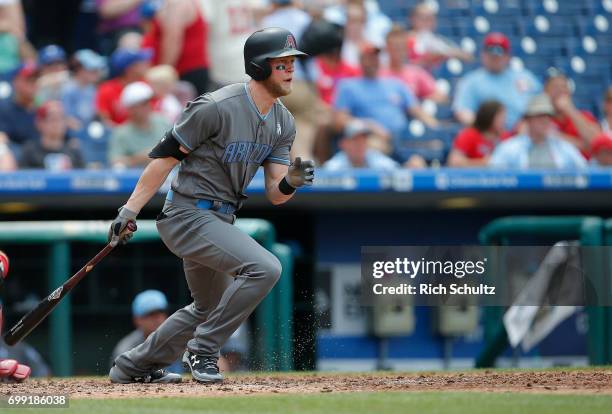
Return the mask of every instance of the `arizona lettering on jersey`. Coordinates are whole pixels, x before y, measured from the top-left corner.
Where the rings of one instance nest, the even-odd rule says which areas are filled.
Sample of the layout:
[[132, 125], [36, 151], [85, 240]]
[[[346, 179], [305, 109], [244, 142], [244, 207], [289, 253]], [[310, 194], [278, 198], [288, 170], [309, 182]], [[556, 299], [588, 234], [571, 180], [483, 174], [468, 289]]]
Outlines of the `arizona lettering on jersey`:
[[261, 165], [267, 162], [289, 165], [289, 154], [295, 135], [295, 126], [293, 117], [278, 99], [267, 114], [261, 114], [253, 102], [245, 83], [230, 85], [208, 94], [204, 94], [189, 103], [173, 128], [173, 135], [190, 153], [181, 163], [172, 185], [172, 190], [183, 195], [200, 199], [224, 200], [239, 206], [246, 197], [246, 188]]
[[272, 147], [270, 145], [253, 142], [233, 142], [227, 146], [222, 159], [224, 163], [230, 163], [243, 162], [254, 163], [261, 165], [272, 151]]

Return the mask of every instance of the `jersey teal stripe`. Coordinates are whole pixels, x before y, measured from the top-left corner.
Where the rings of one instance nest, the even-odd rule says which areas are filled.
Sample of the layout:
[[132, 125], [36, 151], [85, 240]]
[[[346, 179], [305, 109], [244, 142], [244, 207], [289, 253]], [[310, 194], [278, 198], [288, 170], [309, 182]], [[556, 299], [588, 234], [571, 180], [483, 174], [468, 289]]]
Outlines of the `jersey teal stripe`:
[[183, 146], [190, 151], [193, 151], [193, 148], [186, 144], [185, 140], [181, 136], [176, 129], [176, 124], [173, 128], [172, 132], [175, 138]]
[[290, 164], [289, 160], [284, 159], [275, 157], [267, 157], [266, 160], [270, 160], [270, 161], [287, 165], [291, 165]]
[[249, 92], [248, 88], [247, 83], [244, 83], [244, 86], [247, 97], [250, 104], [260, 118], [260, 119], [265, 121], [272, 111], [272, 108], [267, 114], [263, 115], [262, 115], [255, 104]]

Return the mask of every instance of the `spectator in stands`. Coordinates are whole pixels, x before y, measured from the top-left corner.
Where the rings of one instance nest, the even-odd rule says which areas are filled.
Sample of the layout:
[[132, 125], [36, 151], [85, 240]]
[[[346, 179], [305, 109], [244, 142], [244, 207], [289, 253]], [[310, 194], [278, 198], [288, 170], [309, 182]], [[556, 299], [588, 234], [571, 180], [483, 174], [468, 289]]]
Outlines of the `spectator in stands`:
[[178, 75], [175, 69], [169, 65], [159, 65], [149, 69], [145, 75], [145, 81], [152, 87], [156, 101], [154, 109], [162, 115], [170, 123], [174, 123], [182, 111], [184, 106], [173, 93], [176, 87], [178, 80]]
[[25, 31], [25, 21], [20, 0], [3, 0], [0, 4], [0, 76], [8, 74], [17, 69], [22, 61], [33, 59], [35, 58], [35, 52], [26, 38]]
[[544, 92], [548, 95], [555, 110], [555, 115], [553, 118], [553, 123], [557, 130], [559, 136], [565, 139], [578, 147], [583, 154], [588, 154], [591, 141], [600, 131], [597, 119], [589, 112], [585, 110], [580, 110], [576, 108], [572, 100], [572, 95], [568, 80], [564, 73], [554, 67], [547, 70]]
[[41, 74], [41, 78], [48, 74], [59, 73], [67, 71], [67, 62], [66, 53], [64, 49], [57, 45], [52, 44], [46, 46], [39, 50], [38, 55], [38, 62]]
[[208, 21], [210, 29], [207, 48], [210, 61], [210, 79], [214, 83], [210, 86], [211, 90], [235, 82], [246, 81], [247, 77], [244, 72], [243, 47], [246, 39], [258, 28], [256, 16], [261, 6], [261, 0], [200, 0], [204, 18]]
[[367, 18], [365, 9], [363, 4], [355, 3], [349, 3], [346, 7], [346, 21], [344, 25], [344, 40], [341, 53], [342, 55], [342, 59], [348, 63], [355, 66], [359, 65], [360, 54], [359, 51], [360, 45], [366, 43], [376, 44], [377, 46], [381, 46], [382, 42], [374, 43], [367, 40], [365, 28]]
[[311, 17], [303, 10], [298, 6], [294, 0], [271, 0], [270, 2], [272, 7], [270, 13], [263, 17], [260, 25], [262, 28], [271, 27], [280, 27], [291, 31], [299, 45], [303, 32], [311, 21]]
[[199, 95], [208, 91], [209, 76], [208, 69], [209, 65], [208, 50], [208, 26], [202, 15], [196, 0], [164, 0], [158, 2], [159, 6], [152, 20], [150, 30], [145, 34], [142, 46], [153, 50], [153, 56], [152, 63], [156, 65], [161, 64], [171, 65], [176, 69], [181, 79], [193, 83]]
[[141, 49], [144, 37], [142, 33], [135, 31], [127, 31], [122, 34], [118, 39], [117, 44], [117, 49], [123, 49], [137, 51]]
[[421, 120], [428, 126], [434, 128], [438, 125], [437, 120], [422, 110], [414, 95], [403, 83], [395, 79], [387, 78], [380, 78], [378, 74], [380, 49], [370, 44], [363, 44], [361, 50], [361, 67], [363, 75], [356, 78], [344, 79], [339, 84], [334, 106], [337, 110], [335, 123], [338, 130], [344, 128], [348, 120], [353, 117], [371, 120], [377, 124], [373, 128], [378, 136], [390, 136], [396, 143], [405, 136], [408, 128], [408, 115]]
[[154, 95], [153, 89], [147, 84], [143, 82], [135, 82], [126, 86], [121, 95], [120, 103], [127, 112], [128, 122], [114, 129], [110, 140], [109, 151], [109, 161], [115, 168], [134, 168], [145, 167], [151, 159], [147, 155], [159, 141], [163, 135], [171, 126], [161, 115], [152, 112], [151, 101]]
[[481, 103], [487, 100], [498, 100], [505, 106], [507, 113], [505, 128], [510, 131], [516, 127], [530, 99], [541, 90], [541, 84], [531, 72], [525, 69], [520, 70], [514, 69], [509, 66], [511, 55], [511, 47], [509, 39], [501, 33], [493, 32], [487, 35], [483, 42], [483, 50], [481, 54], [481, 67], [464, 75], [459, 81], [452, 107], [456, 118], [464, 125], [470, 125], [474, 122], [475, 114]]
[[15, 146], [20, 146], [29, 141], [38, 139], [38, 133], [35, 126], [35, 98], [37, 91], [37, 81], [39, 74], [39, 70], [35, 63], [23, 63], [17, 71], [12, 83], [13, 87], [13, 96], [0, 101], [0, 142], [10, 143]]
[[[354, 28], [362, 31], [360, 33], [356, 32], [354, 35], [364, 36], [363, 40], [378, 45], [384, 44], [385, 38], [392, 25], [391, 19], [382, 12], [376, 0], [343, 0], [332, 6], [326, 8], [323, 13], [323, 18], [338, 25], [345, 27], [348, 32], [352, 30], [350, 19], [354, 18], [351, 14], [358, 10], [362, 10], [359, 21], [355, 20]], [[358, 65], [359, 55], [358, 50], [355, 50], [354, 58], [355, 58], [354, 64]]]
[[427, 68], [435, 67], [444, 61], [450, 58], [457, 58], [464, 61], [472, 61], [474, 57], [470, 54], [465, 52], [452, 41], [436, 33], [436, 11], [426, 2], [422, 2], [415, 6], [409, 16], [410, 24], [410, 31], [408, 35], [407, 42], [408, 54], [411, 62], [421, 65]]
[[16, 170], [18, 165], [12, 150], [9, 146], [7, 142], [0, 141], [0, 172], [7, 172]]
[[[6, 359], [18, 360], [20, 364], [26, 365], [32, 369], [30, 376], [39, 378], [52, 376], [51, 370], [43, 358], [37, 350], [29, 344], [23, 341], [21, 341], [16, 344], [9, 346], [0, 338], [0, 361]], [[1, 378], [0, 383], [5, 382]], [[7, 387], [9, 385], [3, 385], [3, 387]]]
[[[281, 98], [282, 103], [286, 106], [295, 118], [296, 130], [296, 136], [291, 151], [294, 156], [300, 156], [306, 159], [313, 159], [313, 153], [314, 141], [318, 123], [317, 119], [320, 117], [321, 107], [319, 98], [309, 82], [307, 82], [302, 59], [294, 63], [294, 68], [291, 94]], [[278, 27], [286, 29], [293, 33], [298, 44], [302, 44], [302, 37], [305, 30], [311, 22], [310, 16], [296, 5], [294, 0], [272, 0], [271, 12], [262, 18], [261, 27]]]
[[72, 79], [62, 88], [61, 98], [68, 120], [70, 129], [79, 130], [87, 125], [94, 120], [96, 116], [95, 101], [97, 89], [97, 85], [101, 78], [106, 68], [106, 60], [94, 51], [88, 49], [84, 49], [76, 52], [73, 57], [73, 68], [74, 74]]
[[96, 107], [101, 118], [108, 124], [112, 126], [125, 122], [127, 118], [127, 114], [120, 104], [119, 100], [124, 87], [128, 84], [142, 80], [149, 67], [149, 61], [151, 57], [151, 51], [146, 49], [137, 51], [125, 49], [117, 49], [112, 55], [110, 64], [114, 77], [104, 82], [99, 86], [96, 98]]
[[383, 77], [393, 77], [402, 81], [413, 93], [420, 100], [428, 99], [438, 103], [446, 102], [449, 98], [442, 92], [437, 90], [436, 82], [432, 75], [420, 66], [407, 63], [408, 58], [406, 46], [407, 40], [407, 33], [402, 27], [395, 25], [389, 32], [386, 39], [386, 48], [388, 59], [388, 63], [387, 67], [383, 68], [379, 74]]
[[141, 18], [140, 13], [140, 9], [145, 0], [95, 0], [98, 13], [100, 20], [98, 31], [100, 35], [100, 42], [101, 50], [104, 55], [108, 55], [114, 50], [118, 43], [118, 39], [126, 32], [133, 30], [138, 31]]
[[472, 126], [464, 129], [458, 134], [453, 143], [453, 147], [449, 154], [447, 164], [451, 167], [478, 167], [487, 165], [491, 154], [504, 135], [505, 109], [503, 105], [497, 101], [485, 101], [479, 108], [476, 114], [475, 120]]
[[54, 44], [43, 47], [39, 52], [38, 57], [38, 61], [40, 69], [40, 77], [38, 81], [38, 93], [36, 99], [38, 103], [43, 103], [50, 100], [57, 100], [61, 99], [61, 91], [71, 77], [67, 67], [66, 52], [60, 47]]
[[612, 132], [612, 86], [609, 86], [605, 94], [603, 104], [603, 118], [601, 124], [603, 131], [608, 132]]
[[495, 149], [488, 164], [494, 168], [526, 169], [530, 168], [553, 169], [572, 169], [585, 167], [587, 162], [575, 146], [553, 134], [552, 121], [555, 111], [548, 95], [540, 94], [531, 99], [528, 105], [524, 116], [526, 124], [526, 134], [517, 135], [499, 144]]
[[[161, 291], [150, 289], [139, 293], [134, 299], [132, 303], [132, 318], [133, 324], [136, 329], [124, 337], [117, 343], [112, 352], [111, 363], [115, 360], [117, 356], [134, 348], [144, 342], [152, 332], [156, 330], [168, 317], [168, 302], [166, 296]], [[182, 366], [180, 361], [176, 361], [170, 368], [174, 372], [183, 372]]]
[[591, 165], [601, 167], [612, 167], [612, 133], [608, 132], [606, 133], [602, 133], [594, 138], [591, 144]]
[[325, 21], [321, 20], [313, 23], [309, 28], [309, 32], [307, 32], [309, 43], [307, 48], [301, 46], [302, 50], [307, 50], [308, 55], [316, 56], [314, 60], [315, 82], [321, 100], [328, 105], [332, 105], [338, 83], [343, 79], [357, 77], [362, 73], [359, 68], [348, 63], [342, 59], [341, 53], [343, 42], [343, 36], [341, 28]]
[[376, 149], [368, 148], [368, 140], [369, 136], [372, 132], [367, 123], [359, 119], [355, 119], [348, 122], [343, 134], [343, 136], [339, 142], [340, 151], [324, 164], [323, 168], [330, 171], [346, 170], [356, 168], [367, 168], [379, 170], [391, 170], [399, 168], [399, 164], [395, 161]]
[[40, 134], [40, 140], [31, 140], [24, 145], [20, 160], [20, 167], [28, 169], [44, 169], [52, 171], [61, 171], [84, 167], [84, 162], [76, 140], [68, 136], [67, 119], [60, 101], [48, 101], [39, 107], [36, 112], [36, 126]]
[[189, 102], [193, 100], [197, 97], [197, 93], [193, 85], [187, 82], [179, 80], [176, 84], [172, 92], [173, 94], [178, 100], [180, 104], [181, 108], [184, 108]]

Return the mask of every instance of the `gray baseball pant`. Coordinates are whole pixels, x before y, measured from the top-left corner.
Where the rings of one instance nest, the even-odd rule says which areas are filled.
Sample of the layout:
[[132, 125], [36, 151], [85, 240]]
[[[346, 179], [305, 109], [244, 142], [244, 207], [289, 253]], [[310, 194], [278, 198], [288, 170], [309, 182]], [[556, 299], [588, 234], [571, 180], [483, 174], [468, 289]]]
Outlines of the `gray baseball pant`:
[[201, 209], [180, 203], [166, 201], [163, 211], [166, 217], [156, 222], [160, 236], [170, 251], [183, 259], [184, 271], [193, 302], [173, 314], [140, 345], [117, 357], [115, 364], [128, 375], [145, 375], [156, 369], [164, 368], [176, 361], [187, 348], [198, 355], [219, 356], [220, 348], [270, 291], [281, 275], [281, 264], [275, 256], [233, 225], [236, 216]]

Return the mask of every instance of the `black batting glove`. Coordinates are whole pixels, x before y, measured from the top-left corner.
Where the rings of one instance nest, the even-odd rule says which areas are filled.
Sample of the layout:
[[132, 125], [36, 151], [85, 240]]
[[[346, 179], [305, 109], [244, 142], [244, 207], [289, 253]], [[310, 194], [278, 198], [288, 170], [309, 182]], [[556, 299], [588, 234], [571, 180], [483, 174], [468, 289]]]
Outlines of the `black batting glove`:
[[315, 166], [314, 161], [310, 160], [302, 161], [300, 157], [297, 157], [294, 162], [290, 166], [288, 172], [285, 178], [288, 184], [294, 188], [298, 188], [304, 186], [312, 186], [314, 178], [314, 172]]
[[[108, 235], [108, 241], [113, 246], [126, 244], [133, 236], [134, 231], [136, 231], [136, 221], [137, 213], [130, 210], [125, 207], [121, 207], [117, 216], [111, 224]], [[127, 226], [132, 222], [132, 226]]]

